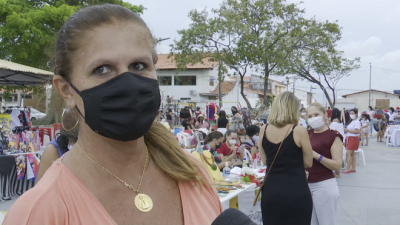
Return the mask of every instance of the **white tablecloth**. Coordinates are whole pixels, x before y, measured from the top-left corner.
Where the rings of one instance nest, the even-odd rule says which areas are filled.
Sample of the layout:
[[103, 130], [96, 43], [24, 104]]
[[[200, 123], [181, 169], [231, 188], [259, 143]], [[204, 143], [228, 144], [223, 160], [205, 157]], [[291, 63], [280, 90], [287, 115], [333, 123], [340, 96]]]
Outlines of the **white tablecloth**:
[[389, 136], [389, 132], [392, 133], [394, 129], [400, 129], [400, 126], [388, 126], [384, 135], [386, 137], [387, 137]]
[[392, 142], [395, 147], [400, 147], [400, 129], [395, 129], [392, 131], [391, 138], [391, 144]]

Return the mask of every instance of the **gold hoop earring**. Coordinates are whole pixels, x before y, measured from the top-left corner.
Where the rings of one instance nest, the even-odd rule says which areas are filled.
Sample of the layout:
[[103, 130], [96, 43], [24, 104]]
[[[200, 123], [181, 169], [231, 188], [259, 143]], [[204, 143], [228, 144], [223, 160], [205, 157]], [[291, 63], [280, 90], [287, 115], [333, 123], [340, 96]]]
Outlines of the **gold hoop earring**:
[[64, 125], [63, 120], [65, 112], [67, 109], [70, 110], [70, 108], [65, 108], [63, 111], [61, 119], [61, 123], [64, 130], [68, 132], [74, 130], [77, 126], [79, 122], [79, 116], [78, 119], [75, 125], [70, 129], [66, 129]]

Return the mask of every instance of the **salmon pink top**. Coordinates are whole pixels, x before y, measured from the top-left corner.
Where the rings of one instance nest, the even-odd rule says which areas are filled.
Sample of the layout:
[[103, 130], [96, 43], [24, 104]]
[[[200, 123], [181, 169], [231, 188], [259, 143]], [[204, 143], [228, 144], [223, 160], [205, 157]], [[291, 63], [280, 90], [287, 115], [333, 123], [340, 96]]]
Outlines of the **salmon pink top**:
[[[59, 225], [72, 224], [76, 225], [87, 224], [117, 224], [97, 199], [72, 172], [61, 161], [56, 161], [47, 171], [39, 183], [33, 188], [21, 196], [16, 202], [8, 213], [2, 225], [30, 224], [51, 225]], [[222, 211], [221, 203], [216, 193], [215, 188], [211, 186], [206, 186], [194, 185], [188, 182], [178, 182], [182, 205], [184, 225], [211, 224], [214, 220]], [[212, 183], [211, 179], [205, 167], [199, 163], [201, 172], [208, 182]], [[190, 155], [193, 160], [198, 160]]]

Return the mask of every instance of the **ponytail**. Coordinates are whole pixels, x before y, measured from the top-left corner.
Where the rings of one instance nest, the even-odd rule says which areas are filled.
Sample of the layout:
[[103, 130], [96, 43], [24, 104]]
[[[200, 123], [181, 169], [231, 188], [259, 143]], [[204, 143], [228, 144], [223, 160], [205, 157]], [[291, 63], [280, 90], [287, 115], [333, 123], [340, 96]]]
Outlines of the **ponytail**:
[[149, 153], [156, 163], [163, 171], [169, 175], [174, 179], [178, 181], [182, 181], [193, 182], [196, 184], [200, 184], [210, 185], [206, 179], [201, 175], [199, 165], [194, 161], [189, 158], [189, 157], [179, 145], [179, 144], [168, 130], [159, 122], [155, 121], [152, 125], [148, 132], [144, 136], [144, 141], [148, 148]]

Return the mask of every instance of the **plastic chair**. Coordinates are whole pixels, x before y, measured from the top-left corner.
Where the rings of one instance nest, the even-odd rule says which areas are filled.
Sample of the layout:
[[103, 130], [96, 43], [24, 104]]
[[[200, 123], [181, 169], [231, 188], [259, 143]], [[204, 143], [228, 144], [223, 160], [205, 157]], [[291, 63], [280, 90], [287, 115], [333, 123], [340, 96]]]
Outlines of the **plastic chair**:
[[41, 145], [42, 147], [44, 144], [44, 135], [50, 136], [49, 137], [50, 142], [52, 139], [52, 131], [51, 129], [53, 128], [38, 128], [39, 132], [39, 134]]
[[62, 124], [58, 123], [60, 124], [53, 124], [53, 137], [57, 137], [56, 136], [57, 131], [59, 131], [59, 134], [61, 132]]
[[365, 157], [363, 149], [361, 149], [359, 148], [356, 152], [355, 150], [355, 154], [357, 155], [357, 165], [359, 165], [359, 157], [360, 153], [363, 159], [363, 163], [365, 167], [366, 165]]
[[392, 131], [393, 130], [389, 129], [386, 137], [386, 146], [389, 147], [390, 145], [393, 146], [393, 143], [391, 141]]

